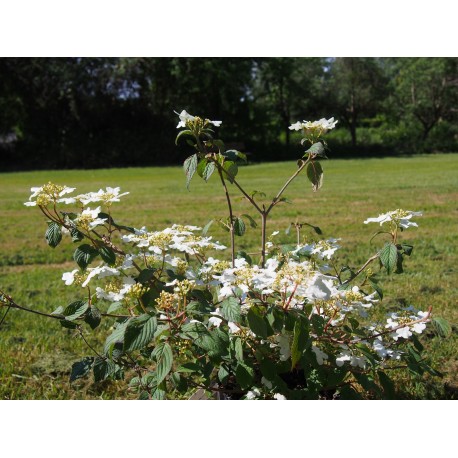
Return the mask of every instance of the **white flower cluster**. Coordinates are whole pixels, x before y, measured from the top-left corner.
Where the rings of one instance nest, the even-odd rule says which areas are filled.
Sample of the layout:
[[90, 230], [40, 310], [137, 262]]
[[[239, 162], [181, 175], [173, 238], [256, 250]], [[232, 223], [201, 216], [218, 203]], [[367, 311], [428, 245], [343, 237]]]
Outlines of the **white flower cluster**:
[[[191, 115], [184, 110], [183, 110], [179, 113], [175, 112], [179, 117], [180, 118], [180, 122], [178, 123], [177, 128], [183, 128], [187, 127], [187, 124], [190, 123], [194, 122], [197, 118], [196, 116]], [[212, 121], [208, 119], [205, 119], [204, 123], [215, 125], [213, 126], [218, 127], [221, 125], [222, 121]]]
[[211, 237], [203, 237], [195, 235], [194, 231], [202, 229], [195, 226], [183, 226], [174, 224], [171, 228], [167, 228], [162, 231], [149, 232], [144, 228], [136, 230], [134, 234], [123, 235], [122, 240], [126, 243], [133, 243], [139, 248], [146, 249], [158, 255], [161, 255], [170, 250], [175, 250], [186, 253], [191, 255], [198, 254], [204, 249], [224, 250], [226, 247], [218, 242], [213, 242]]
[[32, 193], [28, 201], [23, 204], [27, 206], [46, 206], [51, 203], [78, 204], [85, 206], [91, 203], [98, 202], [102, 202], [108, 205], [114, 202], [119, 202], [121, 197], [130, 193], [127, 192], [120, 194], [120, 187], [113, 188], [107, 186], [105, 190], [101, 189], [97, 192], [90, 192], [85, 194], [81, 194], [74, 197], [61, 197], [72, 192], [77, 188], [73, 188], [65, 186], [56, 185], [52, 183], [49, 183], [40, 187], [32, 187], [31, 190]]
[[366, 224], [373, 222], [380, 223], [380, 226], [388, 222], [400, 227], [404, 229], [411, 227], [418, 227], [418, 224], [412, 221], [411, 222], [412, 217], [417, 216], [422, 216], [422, 212], [416, 212], [408, 210], [397, 209], [397, 210], [392, 211], [382, 214], [375, 218], [369, 218], [363, 222]]
[[299, 131], [303, 131], [304, 135], [313, 134], [318, 134], [320, 135], [325, 133], [329, 130], [334, 129], [338, 121], [332, 117], [328, 120], [324, 118], [317, 121], [299, 121], [289, 126], [289, 130]]

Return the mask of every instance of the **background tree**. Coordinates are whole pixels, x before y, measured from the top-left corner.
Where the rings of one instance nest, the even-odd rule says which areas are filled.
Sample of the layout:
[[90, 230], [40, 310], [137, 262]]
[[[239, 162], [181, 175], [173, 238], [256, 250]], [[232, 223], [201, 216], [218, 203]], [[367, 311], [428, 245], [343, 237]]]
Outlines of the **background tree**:
[[380, 103], [386, 95], [386, 78], [377, 59], [369, 58], [338, 58], [330, 62], [328, 82], [328, 102], [337, 112], [337, 116], [350, 131], [352, 145], [354, 148], [357, 144], [357, 129], [362, 117], [371, 117], [375, 115], [380, 107]]

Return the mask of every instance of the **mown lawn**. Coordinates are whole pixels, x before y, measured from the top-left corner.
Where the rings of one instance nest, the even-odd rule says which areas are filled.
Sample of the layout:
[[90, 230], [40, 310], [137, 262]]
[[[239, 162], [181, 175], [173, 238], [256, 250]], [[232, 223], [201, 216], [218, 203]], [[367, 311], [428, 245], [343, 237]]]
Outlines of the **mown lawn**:
[[[339, 263], [359, 266], [379, 247], [383, 240], [368, 242], [378, 226], [362, 224], [365, 219], [396, 208], [424, 211], [424, 217], [418, 218], [419, 228], [408, 229], [401, 239], [415, 246], [413, 254], [405, 263], [405, 275], [383, 276], [385, 299], [380, 305], [381, 314], [401, 305], [413, 305], [422, 311], [432, 306], [434, 313], [447, 319], [452, 325], [452, 336], [443, 340], [431, 332], [421, 337], [435, 368], [444, 373], [444, 379], [428, 379], [419, 383], [406, 376], [398, 381], [407, 389], [405, 397], [428, 398], [453, 398], [458, 381], [457, 334], [458, 312], [457, 303], [458, 267], [458, 154], [395, 158], [327, 161], [322, 164], [325, 171], [324, 187], [315, 194], [305, 176], [299, 177], [284, 193], [293, 203], [278, 205], [272, 214], [267, 231], [280, 230], [279, 239], [284, 242], [294, 241], [294, 234], [288, 235], [284, 231], [292, 221], [307, 222], [320, 227], [326, 237], [340, 237], [342, 246], [338, 258]], [[216, 178], [205, 184], [198, 176], [192, 181], [190, 191], [186, 190], [183, 170], [178, 167], [76, 171], [48, 171], [0, 174], [0, 288], [9, 292], [19, 304], [48, 312], [75, 299], [76, 291], [61, 281], [62, 272], [72, 270], [71, 256], [75, 246], [66, 241], [53, 250], [44, 241], [45, 221], [37, 209], [24, 206], [31, 186], [39, 186], [48, 181], [76, 187], [78, 192], [97, 191], [100, 187], [121, 186], [122, 191], [131, 191], [113, 210], [114, 220], [133, 226], [159, 230], [173, 223], [204, 225], [211, 219], [225, 217], [225, 199]], [[0, 399], [86, 399], [135, 397], [134, 393], [126, 395], [124, 382], [120, 381], [93, 385], [89, 379], [70, 385], [68, 381], [71, 364], [91, 353], [82, 340], [71, 331], [50, 320], [11, 309], [0, 328]], [[249, 191], [259, 190], [272, 197], [296, 167], [294, 161], [247, 166], [240, 169], [238, 180]], [[250, 227], [245, 236], [238, 239], [238, 248], [255, 254], [259, 248], [259, 233]], [[236, 197], [234, 213], [255, 215], [244, 200]], [[229, 246], [227, 234], [214, 224], [208, 233]], [[96, 345], [104, 338], [87, 334], [90, 342]], [[230, 187], [234, 197], [238, 195], [235, 188]], [[5, 311], [0, 310], [0, 321]], [[313, 236], [311, 231], [302, 234]]]

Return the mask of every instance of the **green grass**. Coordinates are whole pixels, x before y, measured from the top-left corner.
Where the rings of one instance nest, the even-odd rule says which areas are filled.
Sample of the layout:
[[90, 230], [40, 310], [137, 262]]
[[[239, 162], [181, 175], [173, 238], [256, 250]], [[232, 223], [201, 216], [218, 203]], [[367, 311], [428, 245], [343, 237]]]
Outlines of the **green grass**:
[[[279, 240], [283, 242], [294, 241], [294, 235], [287, 236], [284, 231], [292, 221], [307, 222], [321, 227], [325, 237], [342, 237], [339, 263], [360, 266], [377, 248], [382, 240], [369, 244], [369, 239], [379, 226], [362, 224], [367, 217], [398, 208], [424, 211], [424, 218], [418, 218], [419, 228], [410, 229], [402, 234], [402, 240], [415, 246], [413, 254], [405, 263], [405, 274], [382, 277], [386, 297], [380, 306], [384, 313], [401, 304], [411, 304], [423, 311], [432, 305], [434, 313], [447, 319], [454, 326], [451, 338], [441, 339], [430, 334], [422, 338], [434, 366], [445, 374], [445, 379], [418, 384], [406, 377], [401, 382], [410, 389], [410, 396], [424, 398], [454, 396], [443, 390], [443, 384], [458, 385], [456, 344], [458, 265], [458, 252], [456, 240], [458, 215], [458, 154], [396, 158], [349, 160], [332, 160], [322, 163], [325, 171], [324, 187], [314, 194], [304, 174], [294, 181], [285, 194], [294, 203], [280, 205], [274, 209], [267, 231], [280, 230]], [[27, 208], [22, 203], [28, 199], [30, 187], [40, 185], [48, 181], [77, 187], [77, 192], [86, 192], [108, 186], [121, 186], [122, 191], [131, 192], [112, 208], [115, 221], [139, 227], [146, 225], [150, 230], [161, 229], [173, 223], [204, 225], [209, 219], [225, 217], [225, 199], [216, 176], [205, 184], [198, 176], [192, 181], [190, 192], [186, 191], [184, 176], [180, 167], [78, 171], [48, 171], [0, 174], [0, 287], [10, 293], [18, 303], [49, 312], [75, 298], [75, 290], [64, 285], [60, 278], [63, 272], [74, 268], [70, 261], [75, 246], [67, 242], [52, 250], [44, 241], [45, 220], [35, 208]], [[47, 319], [22, 312], [11, 310], [0, 329], [0, 399], [88, 399], [126, 397], [124, 382], [116, 382], [94, 385], [87, 381], [76, 383], [76, 389], [68, 384], [70, 364], [91, 353], [74, 333]], [[246, 166], [240, 169], [238, 180], [248, 191], [259, 190], [272, 197], [296, 167], [293, 162]], [[259, 233], [249, 227], [245, 236], [237, 239], [239, 249], [255, 252], [259, 249]], [[235, 213], [256, 215], [231, 185], [230, 190], [234, 196]], [[229, 245], [227, 234], [214, 224], [209, 233], [222, 243]], [[91, 341], [96, 344], [96, 337], [89, 334]], [[305, 230], [304, 235], [313, 235]]]

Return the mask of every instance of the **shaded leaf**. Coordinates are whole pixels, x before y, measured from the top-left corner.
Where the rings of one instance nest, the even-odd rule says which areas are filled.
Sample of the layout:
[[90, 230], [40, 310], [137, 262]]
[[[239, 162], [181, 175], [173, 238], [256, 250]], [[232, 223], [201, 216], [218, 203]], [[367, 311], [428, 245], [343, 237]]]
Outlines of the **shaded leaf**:
[[313, 191], [317, 191], [318, 190], [322, 187], [323, 181], [323, 170], [319, 161], [311, 161], [307, 166], [307, 176], [311, 182]]
[[70, 378], [70, 383], [80, 378], [82, 378], [86, 376], [89, 372], [91, 370], [94, 359], [93, 357], [86, 357], [82, 359], [82, 360], [75, 363], [72, 366]]
[[61, 242], [62, 238], [62, 229], [60, 225], [52, 221], [53, 222], [48, 222], [48, 227], [45, 234], [46, 242], [47, 240], [48, 245], [54, 248]]

